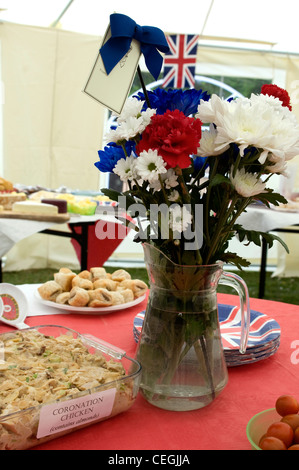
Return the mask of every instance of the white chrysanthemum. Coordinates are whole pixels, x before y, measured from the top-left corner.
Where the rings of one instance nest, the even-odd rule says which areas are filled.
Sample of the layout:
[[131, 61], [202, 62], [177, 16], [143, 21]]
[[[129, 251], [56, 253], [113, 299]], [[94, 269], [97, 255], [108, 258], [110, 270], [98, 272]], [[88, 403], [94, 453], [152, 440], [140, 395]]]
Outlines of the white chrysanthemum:
[[[135, 111], [139, 112], [135, 115], [131, 115], [129, 111], [123, 114], [118, 118], [117, 122], [117, 126], [115, 129], [111, 129], [106, 133], [105, 138], [105, 142], [116, 142], [127, 141], [134, 138], [142, 133], [150, 122], [152, 117], [156, 112], [156, 110], [151, 109], [141, 112], [135, 106]], [[137, 99], [138, 103], [141, 102]]]
[[176, 204], [172, 206], [171, 206], [169, 210], [169, 217], [170, 227], [174, 232], [178, 232], [180, 233], [185, 231], [192, 222], [192, 215], [185, 206], [180, 206]]
[[142, 133], [145, 127], [144, 126], [143, 120], [141, 116], [139, 117], [134, 117], [130, 116], [132, 117], [128, 117], [126, 121], [121, 122], [118, 128], [118, 133], [121, 135], [122, 139], [128, 140], [132, 139], [138, 135], [138, 134]]
[[120, 123], [127, 120], [127, 119], [131, 117], [135, 117], [141, 114], [141, 111], [144, 104], [144, 101], [138, 99], [134, 97], [127, 99], [121, 113], [117, 119], [118, 122]]
[[168, 197], [168, 200], [171, 202], [178, 202], [180, 198], [180, 195], [178, 191], [177, 190], [173, 190]]
[[179, 185], [178, 181], [178, 177], [175, 173], [175, 172], [173, 168], [169, 168], [171, 169], [168, 169], [166, 174], [162, 176], [165, 184], [166, 189], [170, 189], [175, 187]]
[[143, 122], [144, 130], [150, 122], [152, 117], [152, 116], [156, 114], [156, 110], [155, 109], [147, 108], [146, 110], [141, 113], [142, 120]]
[[[179, 184], [177, 180], [178, 178], [173, 168], [169, 168], [166, 173], [161, 174], [161, 179], [166, 189], [170, 189], [175, 187]], [[151, 182], [150, 187], [156, 191], [162, 190], [161, 189], [160, 177], [158, 180]]]
[[253, 146], [261, 150], [259, 161], [263, 165], [266, 161], [268, 154], [272, 153], [275, 157], [289, 160], [299, 153], [299, 128], [298, 123], [294, 116], [289, 109], [281, 105], [281, 102], [262, 95], [252, 95], [251, 99], [243, 98], [238, 98], [229, 102], [224, 101], [216, 95], [213, 95], [209, 101], [199, 105], [197, 116], [204, 122], [214, 123], [217, 127], [217, 136], [215, 140], [215, 144], [216, 148], [223, 151], [228, 144], [235, 143], [239, 146], [241, 156], [243, 156], [246, 147]]
[[142, 180], [147, 181], [151, 183], [158, 180], [160, 175], [166, 172], [166, 163], [161, 156], [158, 155], [158, 151], [156, 150], [148, 149], [150, 150], [141, 152], [139, 157], [137, 157], [136, 162], [136, 170], [139, 176]]
[[107, 143], [114, 142], [118, 142], [123, 139], [122, 138], [121, 132], [119, 132], [119, 128], [118, 127], [114, 129], [110, 129], [110, 130], [106, 132], [104, 139]]
[[270, 150], [275, 150], [269, 147], [273, 141], [273, 117], [269, 111], [269, 109], [258, 106], [251, 106], [248, 100], [244, 101], [241, 100], [229, 102], [230, 111], [228, 114], [220, 116], [217, 123], [217, 127], [218, 135], [216, 141], [218, 148], [224, 148], [229, 144], [235, 142], [238, 146], [242, 157], [247, 146], [253, 146], [260, 149], [264, 149], [260, 158], [260, 162], [264, 163]]
[[231, 169], [230, 179], [237, 193], [244, 197], [251, 197], [261, 193], [265, 193], [266, 184], [259, 179], [256, 174], [247, 173], [243, 167], [241, 170], [237, 170], [235, 176], [233, 176], [233, 169]]
[[216, 146], [215, 142], [217, 137], [217, 131], [214, 125], [210, 123], [209, 129], [203, 131], [202, 136], [200, 142], [200, 146], [197, 151], [197, 155], [200, 156], [206, 157], [211, 156], [215, 156], [219, 155], [225, 151], [229, 146], [228, 144], [223, 148], [219, 150]]
[[136, 174], [135, 165], [136, 167], [136, 158], [132, 155], [126, 158], [122, 158], [118, 161], [113, 170], [113, 172], [119, 176], [121, 180], [121, 181], [125, 182], [129, 180], [135, 179], [137, 175]]
[[268, 161], [270, 164], [265, 168], [265, 172], [280, 174], [284, 176], [289, 176], [287, 169], [287, 164], [285, 160], [281, 158], [276, 157], [272, 155], [271, 155], [269, 156], [268, 157]]
[[285, 117], [289, 120], [293, 121], [294, 125], [298, 124], [297, 123], [297, 120], [295, 115], [288, 107], [283, 105], [279, 98], [271, 95], [263, 94], [258, 95], [252, 94], [251, 93], [250, 101], [253, 103], [260, 103], [260, 105], [263, 101], [267, 106], [271, 106], [272, 107], [274, 112], [276, 112], [280, 114], [282, 118]]
[[212, 123], [216, 124], [217, 120], [217, 115], [221, 116], [228, 113], [228, 102], [217, 96], [217, 95], [213, 94], [209, 101], [201, 100], [198, 106], [198, 111], [195, 117], [200, 119], [204, 123]]

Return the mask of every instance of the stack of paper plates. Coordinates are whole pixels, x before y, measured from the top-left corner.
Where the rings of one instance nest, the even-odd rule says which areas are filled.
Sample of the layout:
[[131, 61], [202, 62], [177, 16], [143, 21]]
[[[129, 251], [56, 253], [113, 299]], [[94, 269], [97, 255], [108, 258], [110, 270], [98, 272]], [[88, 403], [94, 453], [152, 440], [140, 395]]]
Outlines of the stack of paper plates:
[[[241, 335], [241, 313], [239, 307], [219, 304], [218, 309], [222, 342], [227, 366], [232, 367], [256, 362], [267, 358], [273, 355], [278, 349], [280, 342], [280, 336], [281, 330], [279, 324], [274, 320], [262, 313], [251, 310], [250, 315], [250, 325], [247, 349], [245, 354], [240, 354], [239, 350]], [[141, 311], [134, 319], [133, 330], [134, 337], [137, 343], [142, 329], [145, 311]]]

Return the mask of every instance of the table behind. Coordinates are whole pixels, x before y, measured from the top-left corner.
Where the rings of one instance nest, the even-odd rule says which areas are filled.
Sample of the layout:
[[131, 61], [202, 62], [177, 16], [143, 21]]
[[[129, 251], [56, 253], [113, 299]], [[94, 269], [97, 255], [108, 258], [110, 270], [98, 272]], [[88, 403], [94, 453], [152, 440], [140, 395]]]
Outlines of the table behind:
[[[276, 354], [268, 359], [251, 364], [230, 368], [228, 385], [212, 404], [200, 410], [184, 412], [165, 411], [148, 404], [139, 393], [135, 403], [128, 411], [112, 418], [35, 447], [34, 449], [93, 450], [180, 450], [246, 450], [251, 448], [246, 436], [246, 426], [251, 417], [264, 409], [273, 407], [278, 396], [282, 394], [292, 394], [299, 398], [299, 355], [295, 352], [299, 345], [299, 306], [258, 299], [251, 299], [251, 308], [264, 313], [277, 321], [281, 327], [281, 344]], [[135, 356], [136, 344], [133, 337], [133, 321], [136, 314], [145, 308], [146, 299], [144, 303], [129, 309], [103, 315], [82, 315], [64, 314], [28, 317], [26, 323], [30, 326], [45, 324], [57, 324], [72, 328], [82, 333], [90, 333], [125, 350], [129, 356]], [[218, 302], [237, 306], [238, 299], [235, 295], [219, 294]], [[0, 324], [0, 333], [10, 330], [8, 326]]]

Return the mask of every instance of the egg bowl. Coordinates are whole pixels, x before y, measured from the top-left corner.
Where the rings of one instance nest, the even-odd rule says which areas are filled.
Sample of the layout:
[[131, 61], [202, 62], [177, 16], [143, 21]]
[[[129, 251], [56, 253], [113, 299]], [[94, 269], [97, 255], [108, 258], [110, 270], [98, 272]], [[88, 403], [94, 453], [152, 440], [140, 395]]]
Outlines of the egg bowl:
[[262, 436], [266, 433], [269, 426], [274, 423], [281, 420], [281, 416], [277, 412], [275, 408], [271, 408], [263, 411], [253, 416], [250, 420], [247, 425], [246, 430], [247, 437], [251, 445], [252, 450], [261, 450], [258, 444]]

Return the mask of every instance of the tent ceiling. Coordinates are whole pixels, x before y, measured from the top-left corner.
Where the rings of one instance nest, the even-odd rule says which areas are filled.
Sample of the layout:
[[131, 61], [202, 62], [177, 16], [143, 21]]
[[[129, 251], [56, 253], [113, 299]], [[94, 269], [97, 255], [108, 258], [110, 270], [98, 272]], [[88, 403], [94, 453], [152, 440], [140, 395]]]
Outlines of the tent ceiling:
[[[57, 20], [68, 4], [72, 3], [60, 20], [59, 27], [64, 29], [98, 36], [102, 36], [109, 21], [109, 15], [114, 12], [126, 14], [142, 25], [156, 26], [167, 32], [200, 34], [207, 37], [222, 38], [217, 43], [228, 44], [227, 38], [239, 39], [230, 43], [241, 47], [277, 50], [287, 52], [299, 53], [298, 28], [298, 14], [299, 8], [297, 0], [286, 0], [282, 3], [278, 0], [204, 0], [190, 0], [185, 4], [189, 6], [183, 10], [180, 2], [173, 3], [151, 0], [149, 4], [135, 0], [111, 0], [107, 2], [99, 0], [37, 0], [0, 0], [0, 19], [11, 22], [47, 27]], [[207, 43], [216, 43], [210, 39]]]

